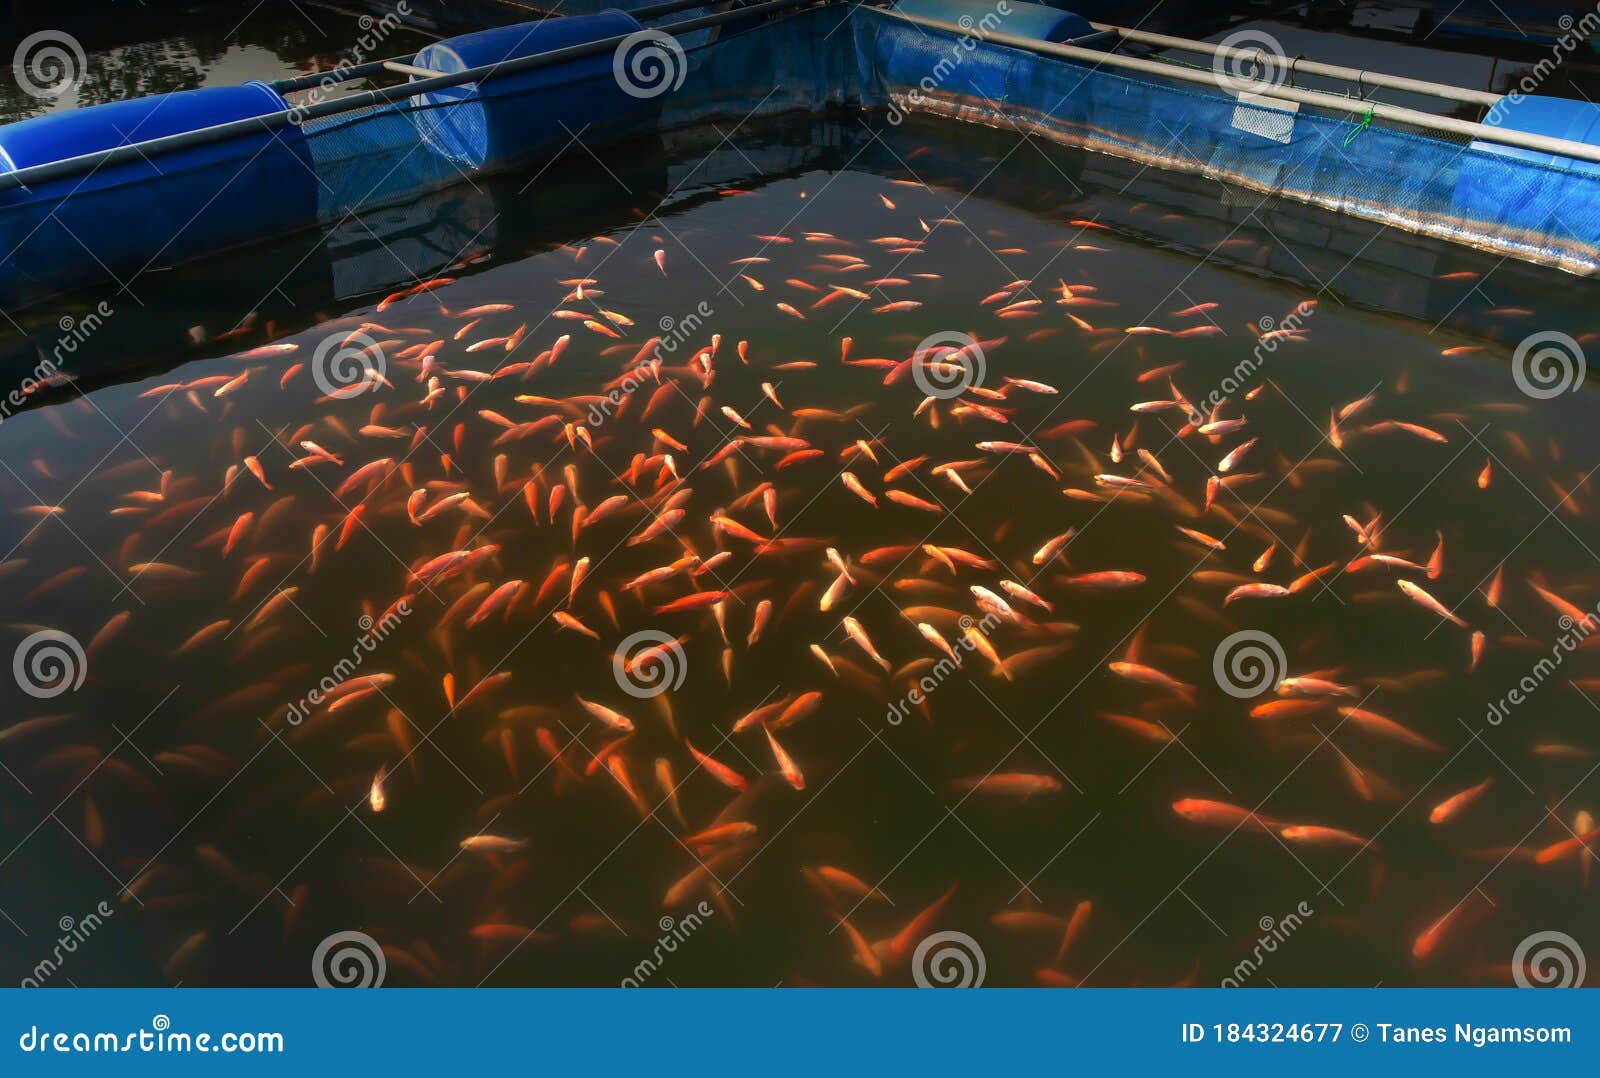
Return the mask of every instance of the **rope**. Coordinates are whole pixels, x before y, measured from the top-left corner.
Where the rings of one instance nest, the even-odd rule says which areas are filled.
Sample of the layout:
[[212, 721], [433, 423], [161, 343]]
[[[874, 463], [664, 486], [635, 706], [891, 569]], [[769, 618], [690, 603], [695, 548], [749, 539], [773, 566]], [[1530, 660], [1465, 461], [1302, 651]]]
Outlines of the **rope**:
[[1342, 145], [1347, 148], [1358, 135], [1371, 126], [1374, 114], [1373, 108], [1370, 104], [1358, 124], [1348, 133]]

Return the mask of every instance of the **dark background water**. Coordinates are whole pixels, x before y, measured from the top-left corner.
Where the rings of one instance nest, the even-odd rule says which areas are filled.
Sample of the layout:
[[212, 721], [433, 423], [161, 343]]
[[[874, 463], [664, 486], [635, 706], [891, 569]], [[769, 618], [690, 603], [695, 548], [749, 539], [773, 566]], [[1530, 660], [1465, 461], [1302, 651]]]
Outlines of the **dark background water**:
[[[319, 6], [271, 2], [233, 5], [164, 3], [140, 7], [137, 19], [130, 16], [128, 3], [104, 13], [91, 7], [71, 13], [56, 11], [18, 20], [0, 30], [0, 47], [10, 59], [27, 34], [41, 30], [70, 34], [82, 47], [87, 61], [72, 91], [45, 100], [25, 92], [7, 66], [0, 82], [0, 123], [9, 123], [61, 109], [70, 109], [147, 95], [258, 80], [271, 81], [334, 67], [372, 26], [372, 16]], [[432, 38], [412, 29], [402, 27], [387, 37], [383, 56], [410, 54]]]

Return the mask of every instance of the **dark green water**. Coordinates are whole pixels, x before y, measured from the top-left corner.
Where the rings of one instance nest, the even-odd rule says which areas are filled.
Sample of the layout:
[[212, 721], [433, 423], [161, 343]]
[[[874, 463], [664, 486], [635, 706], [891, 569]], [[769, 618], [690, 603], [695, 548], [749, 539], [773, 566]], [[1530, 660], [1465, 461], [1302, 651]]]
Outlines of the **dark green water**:
[[[1511, 355], [1530, 333], [1558, 330], [1591, 347], [1590, 285], [1190, 183], [948, 127], [870, 131], [849, 120], [683, 137], [553, 166], [530, 196], [521, 176], [374, 217], [374, 238], [305, 254], [295, 243], [174, 276], [112, 306], [80, 383], [0, 423], [8, 647], [47, 627], [84, 646], [82, 686], [44, 700], [13, 692], [5, 726], [56, 714], [62, 721], [0, 738], [7, 796], [0, 838], [0, 939], [19, 980], [47, 953], [56, 922], [108, 901], [117, 913], [61, 967], [74, 983], [308, 984], [319, 942], [358, 929], [385, 947], [388, 984], [910, 984], [914, 945], [937, 930], [967, 934], [993, 984], [1038, 984], [1041, 969], [1090, 984], [1506, 984], [1519, 941], [1550, 931], [1596, 948], [1584, 859], [1532, 860], [1597, 808], [1595, 706], [1575, 680], [1600, 676], [1593, 647], [1577, 648], [1498, 724], [1485, 717], [1564, 633], [1530, 578], [1586, 610], [1600, 598], [1591, 392], [1535, 400], [1518, 387]], [[1214, 676], [1218, 644], [1241, 629], [1268, 634], [1284, 652], [1276, 676], [1322, 676], [1355, 694], [1291, 717], [1259, 719]], [[978, 654], [950, 672], [913, 624], [983, 617], [968, 587], [1020, 581], [1055, 607], [987, 628], [1006, 659], [1046, 647], [1004, 679]], [[913, 380], [839, 358], [903, 360], [936, 332], [985, 341], [978, 391], [927, 408]], [[681, 686], [650, 700], [628, 695], [612, 667], [618, 643], [643, 629], [680, 639]], [[366, 324], [389, 384], [333, 400], [313, 380], [318, 346]], [[760, 730], [730, 733], [733, 721], [763, 702], [814, 690], [822, 705], [776, 735], [806, 779], [791, 789]], [[286, 712], [356, 648], [382, 691], [291, 725]], [[618, 414], [588, 413], [651, 336], [664, 336], [662, 395], [652, 377]], [[1216, 390], [1241, 431], [1182, 434], [1184, 412], [1129, 410], [1172, 395], [1197, 403]], [[469, 628], [440, 618], [470, 587], [528, 581], [511, 608]], [[1442, 536], [1441, 570], [1342, 569], [1363, 550], [1344, 516], [1382, 523], [1377, 552], [1426, 564]], [[804, 438], [821, 456], [776, 468], [785, 451], [747, 446], [708, 465], [739, 431], [726, 406], [762, 434]], [[1205, 826], [1173, 811], [1186, 797], [1240, 804], [1274, 826]], [[338, 489], [357, 468], [385, 457], [405, 465], [369, 496], [342, 549], [332, 546], [363, 491]], [[408, 573], [436, 554], [496, 545], [471, 571], [423, 588]], [[732, 557], [636, 594], [622, 584], [688, 550]], [[943, 910], [880, 954], [881, 977], [856, 960], [842, 916], [870, 943], [890, 939], [953, 887]], [[590, 559], [569, 613], [601, 638], [559, 627], [568, 581], [535, 601], [554, 565]], [[994, 772], [1043, 776], [1061, 789], [1024, 798], [959, 785]], [[1337, 568], [1289, 597], [1222, 601], [1244, 579], [1284, 585], [1329, 562]], [[881, 896], [819, 895], [802, 870], [827, 865], [853, 873]], [[1358, 704], [1437, 744], [1437, 752], [1378, 735], [1335, 709]], [[1111, 672], [1137, 640], [1137, 660], [1194, 688], [1179, 694]], [[1230, 474], [1255, 474], [1202, 507], [1219, 459], [1251, 437], [1257, 442]], [[416, 488], [472, 498], [416, 525], [405, 507]], [[698, 589], [726, 590], [724, 636], [711, 610], [656, 611]], [[695, 764], [686, 740], [749, 780], [739, 799]], [[1471, 624], [1460, 630], [1405, 597], [1395, 581], [1414, 581]], [[754, 834], [692, 849], [683, 839], [724, 819], [754, 824]], [[677, 489], [685, 514], [649, 542], [627, 543]], [[1085, 590], [1065, 578], [1114, 569], [1146, 578], [1126, 591]], [[792, 544], [779, 552], [713, 528], [717, 511]], [[1433, 806], [1489, 777], [1487, 793], [1447, 823], [1429, 823]], [[361, 624], [406, 594], [411, 611], [363, 650]], [[1294, 824], [1338, 828], [1371, 843], [1321, 845], [1283, 837]], [[624, 712], [637, 727], [622, 745], [574, 696]], [[405, 273], [455, 282], [375, 310]], [[574, 534], [571, 511], [618, 495], [628, 508]], [[833, 546], [858, 580], [824, 613]], [[33, 316], [42, 343], [63, 314], [82, 320], [100, 296]], [[568, 334], [557, 361], [487, 381], [472, 373], [534, 360]], [[895, 671], [886, 676], [842, 629], [855, 617]], [[527, 843], [514, 853], [459, 849], [480, 832]], [[1310, 299], [1295, 341], [1258, 336]], [[1371, 394], [1373, 402], [1341, 423], [1342, 448], [1327, 440], [1329, 414]], [[666, 908], [668, 889], [703, 862], [712, 877]], [[679, 780], [680, 823], [653, 773], [659, 757]], [[1141, 476], [1157, 494], [1116, 493], [1094, 475]], [[990, 567], [945, 566], [921, 545], [961, 549]], [[1418, 934], [1459, 908], [1434, 950], [1414, 958]], [[745, 496], [765, 481], [775, 489], [777, 528]], [[936, 678], [924, 707], [894, 708], [921, 674]], [[1024, 443], [1057, 473], [979, 446]], [[1093, 910], [1058, 960], [1064, 921], [1086, 900]], [[1072, 527], [1064, 558], [1037, 566], [1034, 551]], [[606, 769], [597, 752], [619, 760], [648, 817]], [[292, 470], [308, 439], [340, 458]], [[465, 309], [507, 303], [454, 341]], [[378, 769], [392, 769], [382, 813], [367, 798]], [[708, 387], [689, 365], [718, 336]], [[1108, 712], [1156, 724], [1159, 740], [1103, 718]], [[889, 487], [939, 505], [933, 514], [889, 501]], [[503, 424], [559, 418], [501, 445]], [[775, 607], [760, 640], [745, 642], [762, 599]], [[223, 618], [228, 627], [180, 656], [181, 642]], [[497, 689], [452, 710], [471, 686], [503, 673]], [[291, 355], [240, 357], [268, 341], [299, 345]], [[872, 508], [843, 485], [845, 469], [879, 498]], [[1484, 658], [1469, 672], [1469, 631], [1485, 634]], [[126, 612], [120, 633], [90, 648], [108, 618]], [[932, 470], [956, 461], [970, 495]], [[442, 339], [425, 374], [412, 347]], [[522, 332], [515, 350], [467, 346]], [[1498, 608], [1481, 595], [1503, 567]], [[1176, 527], [1222, 539], [1211, 552]], [[319, 525], [335, 538], [308, 561]]]

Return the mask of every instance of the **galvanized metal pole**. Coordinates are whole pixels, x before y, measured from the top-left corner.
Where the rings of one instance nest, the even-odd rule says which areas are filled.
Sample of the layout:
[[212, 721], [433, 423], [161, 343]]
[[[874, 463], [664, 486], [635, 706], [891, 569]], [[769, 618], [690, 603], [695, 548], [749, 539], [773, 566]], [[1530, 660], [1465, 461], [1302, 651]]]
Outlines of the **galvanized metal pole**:
[[1258, 48], [1242, 49], [1106, 24], [1090, 23], [1098, 30], [1112, 31], [1125, 40], [1177, 50], [1283, 66], [1292, 70], [1368, 85], [1379, 86], [1466, 103], [1491, 107], [1500, 101], [1501, 95], [1456, 86], [1302, 59], [1290, 60]]
[[1113, 67], [1209, 87], [1230, 97], [1267, 98], [1290, 101], [1351, 114], [1372, 117], [1429, 130], [1441, 131], [1543, 153], [1600, 163], [1600, 146], [1529, 133], [1333, 94], [1235, 78], [1222, 78], [1211, 72], [1203, 72], [1159, 61], [1145, 60], [1000, 33], [982, 33], [955, 23], [890, 10], [883, 13], [916, 24], [1035, 53], [1082, 61], [1095, 66]]

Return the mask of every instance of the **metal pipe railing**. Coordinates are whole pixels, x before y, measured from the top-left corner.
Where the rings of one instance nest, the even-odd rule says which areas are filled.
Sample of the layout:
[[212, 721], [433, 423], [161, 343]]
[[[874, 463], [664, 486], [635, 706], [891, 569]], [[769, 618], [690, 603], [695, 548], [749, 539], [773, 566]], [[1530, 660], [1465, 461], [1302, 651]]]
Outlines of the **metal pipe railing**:
[[[269, 133], [281, 127], [385, 104], [427, 92], [524, 72], [614, 49], [631, 35], [623, 34], [461, 71], [347, 95], [339, 98], [103, 150], [0, 174], [0, 191], [58, 179], [107, 166], [245, 135]], [[662, 32], [684, 33], [746, 18], [832, 2], [828, 0], [767, 0], [747, 6], [702, 16], [659, 27]], [[683, 0], [672, 0], [675, 6], [705, 6], [701, 0], [689, 5]]]
[[1235, 98], [1245, 96], [1291, 101], [1342, 112], [1392, 121], [1428, 130], [1442, 131], [1533, 151], [1600, 163], [1600, 146], [1529, 133], [1333, 94], [1234, 78], [1223, 80], [1211, 72], [1204, 72], [1159, 61], [1145, 60], [995, 32], [984, 33], [955, 23], [888, 10], [884, 14], [927, 27], [1027, 51], [1108, 66], [1205, 86]]
[[[278, 93], [286, 94], [316, 87], [331, 79], [335, 84], [396, 70], [393, 65], [412, 65], [415, 59], [414, 53], [341, 68], [337, 67], [288, 79], [274, 81], [268, 84]], [[629, 13], [640, 22], [690, 8], [713, 6], [716, 0], [667, 0], [663, 2], [635, 9]]]
[[335, 67], [324, 71], [267, 83], [273, 90], [281, 95], [316, 87], [330, 80], [336, 84], [374, 75], [384, 71], [388, 63], [410, 63], [416, 57], [412, 54], [383, 60], [373, 61], [344, 68]]
[[1361, 85], [1379, 86], [1466, 103], [1491, 107], [1500, 101], [1501, 95], [1451, 85], [1301, 59], [1291, 60], [1257, 48], [1244, 49], [1138, 30], [1109, 24], [1090, 23], [1095, 29], [1113, 32], [1123, 40], [1176, 50], [1282, 66], [1288, 70], [1344, 80]]
[[435, 69], [421, 67], [409, 62], [404, 62], [397, 60], [388, 60], [382, 62], [383, 69], [391, 73], [420, 78], [431, 77], [443, 73]]

